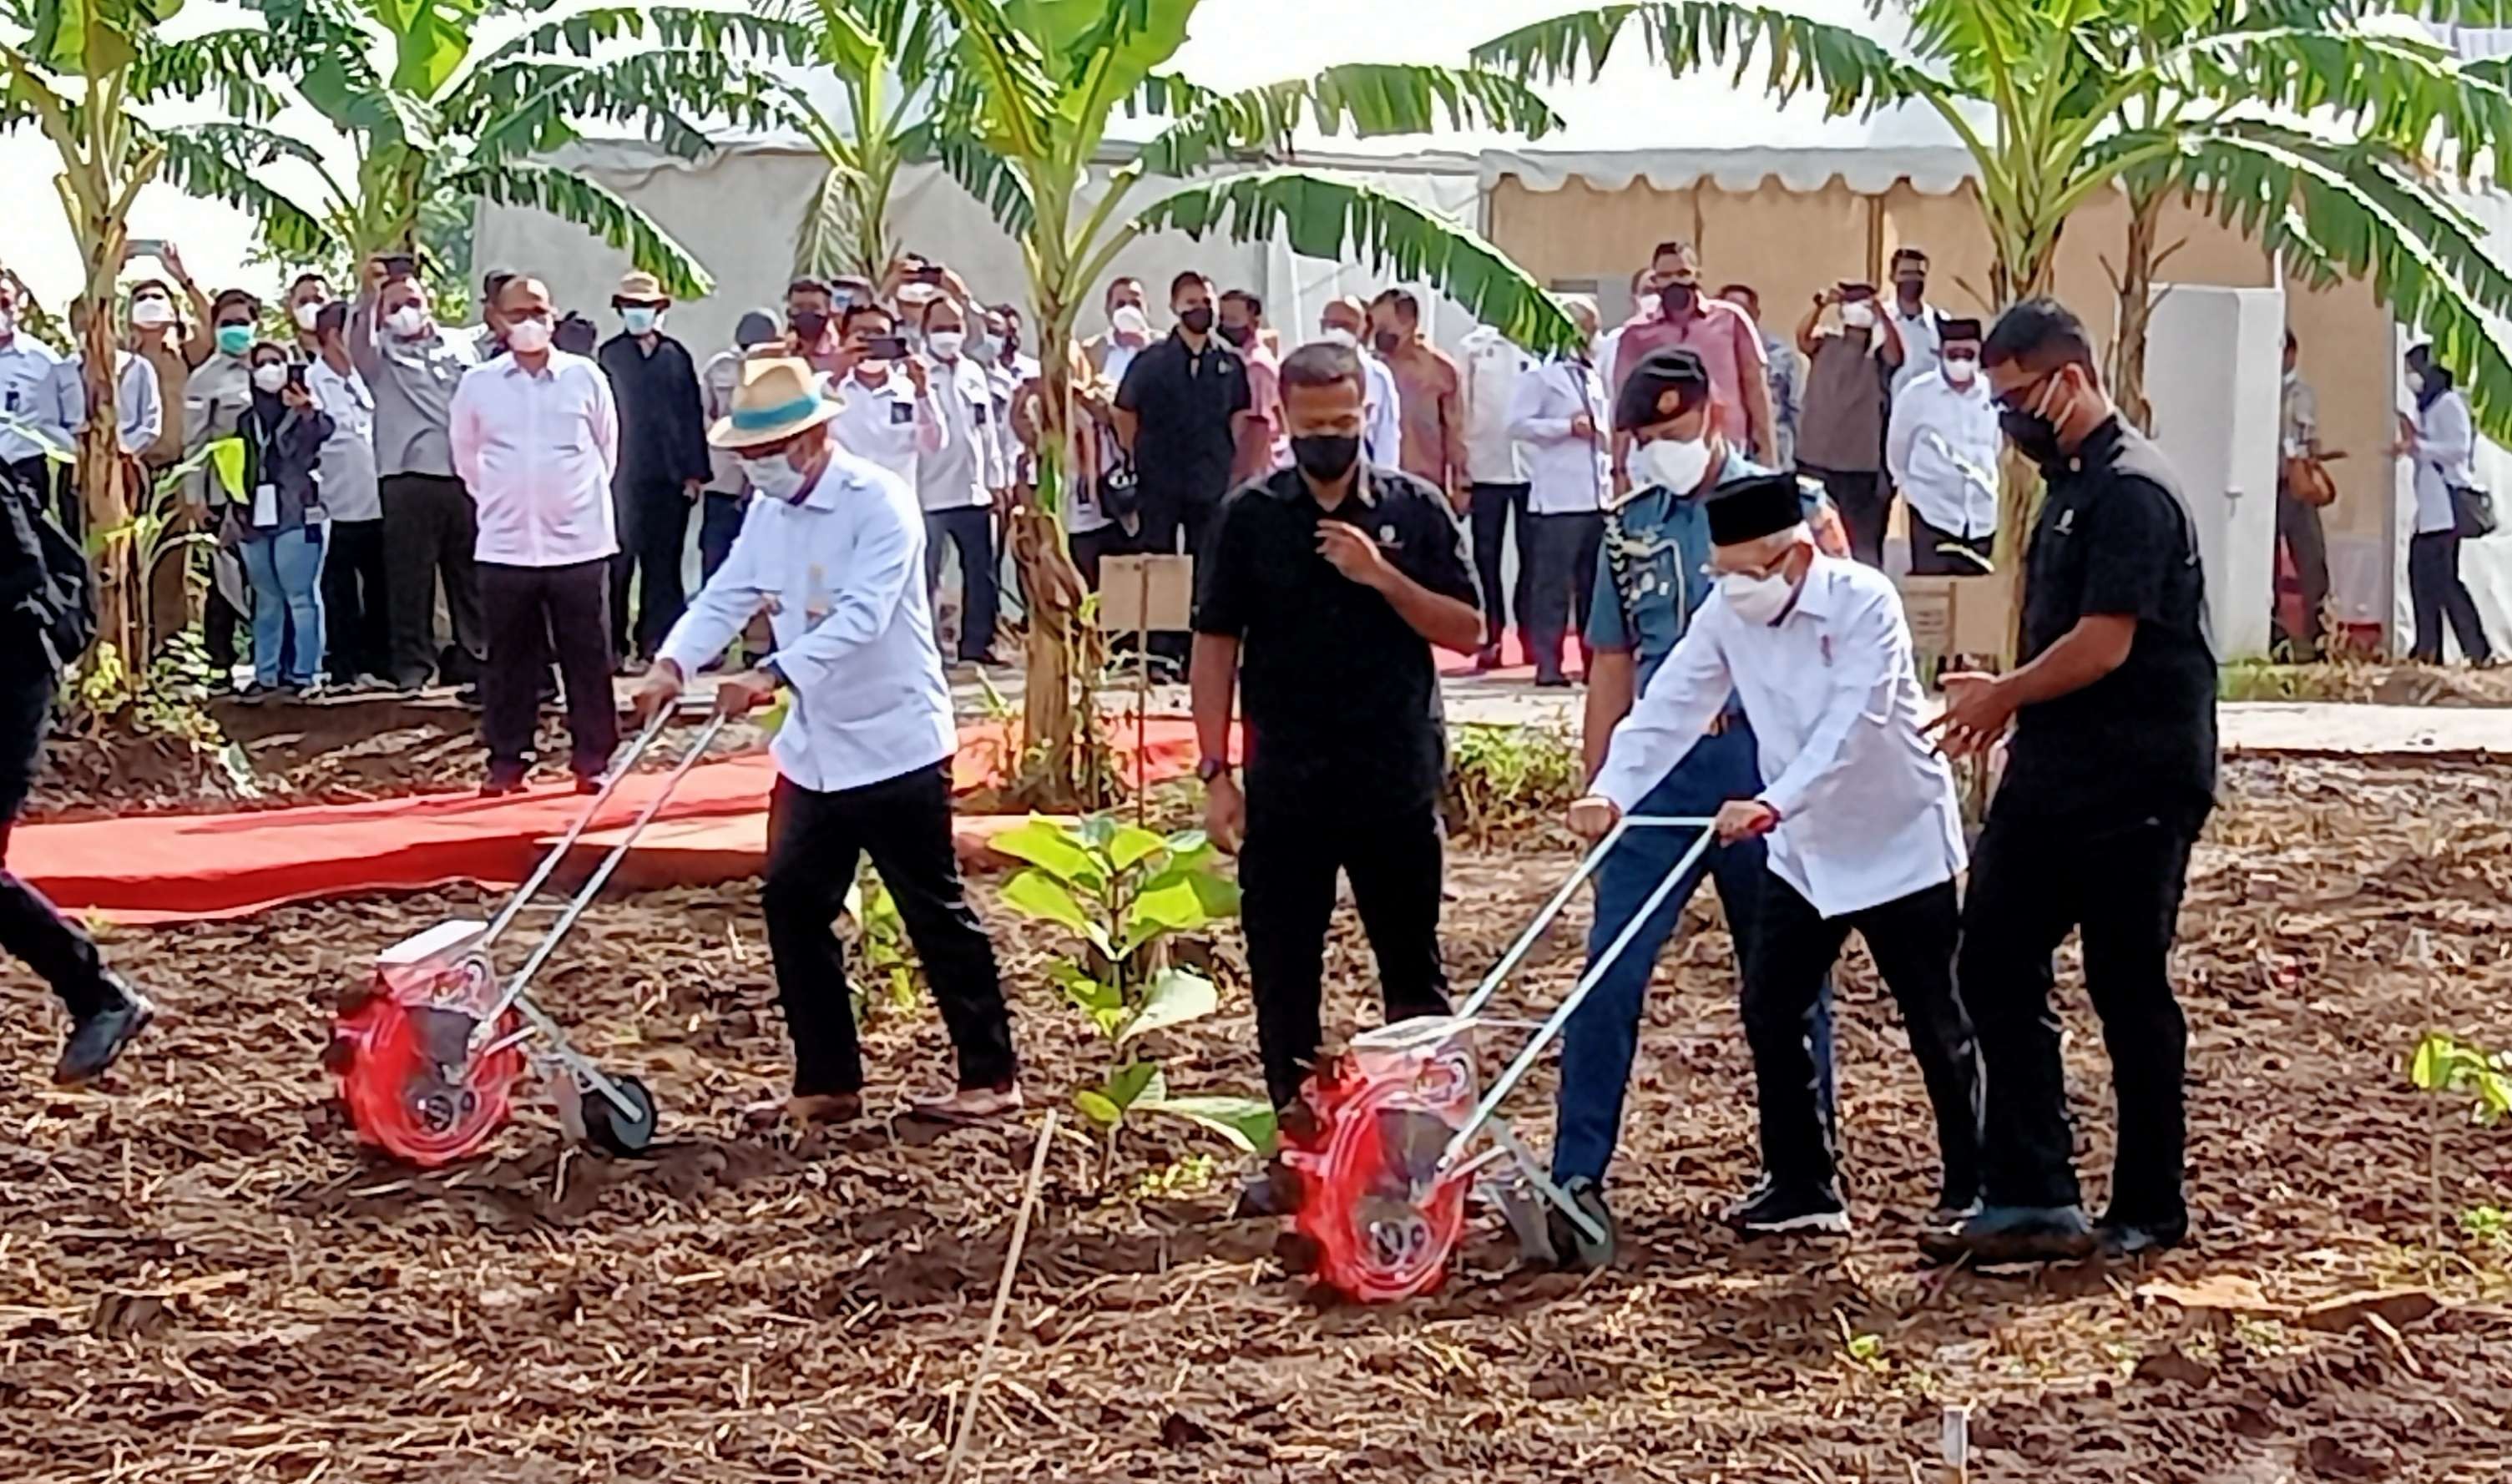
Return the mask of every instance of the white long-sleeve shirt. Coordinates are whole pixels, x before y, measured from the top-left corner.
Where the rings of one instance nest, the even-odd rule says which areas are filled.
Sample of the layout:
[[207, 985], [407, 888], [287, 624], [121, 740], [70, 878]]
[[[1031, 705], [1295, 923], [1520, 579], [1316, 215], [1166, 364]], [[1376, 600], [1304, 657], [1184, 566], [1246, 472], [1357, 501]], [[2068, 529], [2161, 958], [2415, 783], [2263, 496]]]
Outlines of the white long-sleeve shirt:
[[325, 509], [334, 521], [351, 522], [380, 519], [381, 511], [375, 457], [373, 446], [375, 403], [371, 389], [353, 366], [343, 373], [319, 357], [306, 368], [306, 386], [322, 410], [334, 420], [334, 432], [321, 449], [319, 473]]
[[610, 488], [618, 457], [617, 412], [608, 378], [592, 359], [552, 349], [541, 371], [529, 372], [509, 353], [466, 371], [451, 403], [449, 437], [454, 470], [467, 487], [477, 510], [476, 559], [488, 563], [537, 567], [563, 566], [610, 557], [618, 551]]
[[1393, 467], [1399, 464], [1401, 449], [1401, 394], [1393, 372], [1386, 363], [1367, 350], [1357, 352], [1365, 372], [1365, 415], [1363, 455], [1368, 462]]
[[1690, 750], [1735, 693], [1754, 731], [1765, 786], [1759, 798], [1781, 815], [1767, 844], [1770, 868], [1827, 918], [1887, 903], [1952, 879], [1966, 864], [1960, 817], [1951, 769], [1920, 733], [1925, 714], [1899, 593], [1885, 574], [1853, 562], [1817, 555], [1794, 605], [1776, 624], [1747, 622], [1713, 592], [1614, 734], [1593, 790], [1629, 813]]
[[893, 370], [880, 385], [869, 386], [852, 374], [829, 383], [825, 394], [840, 403], [840, 411], [833, 424], [833, 435], [843, 449], [897, 475], [913, 491], [920, 487], [919, 457], [943, 452], [949, 438], [929, 393], [920, 396], [904, 371]]
[[957, 734], [923, 582], [924, 527], [915, 493], [902, 480], [865, 460], [833, 449], [831, 463], [796, 502], [758, 495], [723, 566], [707, 581], [664, 642], [659, 655], [691, 676], [718, 656], [757, 612], [765, 608], [776, 646], [768, 661], [789, 683], [792, 706], [770, 748], [780, 771], [798, 787], [827, 793], [874, 784], [939, 762], [957, 751]]
[[992, 377], [984, 367], [963, 356], [945, 362], [937, 358], [928, 361], [928, 383], [943, 436], [939, 450], [918, 452], [915, 462], [918, 493], [922, 509], [936, 511], [991, 505], [993, 491], [1011, 485]]
[[2454, 529], [2456, 520], [2450, 489], [2474, 484], [2471, 462], [2475, 440], [2471, 414], [2463, 396], [2454, 389], [2446, 391], [2417, 412], [2414, 454], [2416, 535]]
[[1997, 411], [1983, 375], [1976, 373], [1969, 387], [1955, 387], [1939, 371], [1926, 372], [1905, 384], [1894, 400], [1886, 439], [1886, 466], [1915, 514], [1941, 532], [1964, 538], [1986, 537], [1996, 531], [2001, 440]]
[[19, 462], [72, 449], [72, 432], [84, 418], [83, 396], [73, 400], [66, 394], [59, 371], [60, 358], [48, 346], [20, 332], [0, 343], [0, 462]]
[[[163, 429], [164, 414], [157, 371], [147, 361], [126, 350], [115, 351], [118, 381], [116, 394], [119, 448], [126, 454], [137, 456], [155, 443]], [[78, 410], [71, 432], [83, 431], [88, 417], [82, 355], [62, 361], [56, 371], [63, 383], [61, 397], [64, 405]]]
[[[1589, 514], [1601, 509], [1610, 486], [1607, 418], [1601, 382], [1591, 366], [1564, 358], [1529, 370], [1515, 380], [1507, 427], [1520, 449], [1529, 489], [1527, 510], [1536, 515]], [[1572, 431], [1575, 418], [1588, 416], [1592, 432], [1584, 436]]]
[[1479, 327], [1464, 340], [1459, 357], [1466, 423], [1467, 478], [1476, 484], [1527, 484], [1532, 476], [1513, 430], [1515, 391], [1523, 379], [1536, 371], [1536, 364], [1526, 353], [1490, 327]]

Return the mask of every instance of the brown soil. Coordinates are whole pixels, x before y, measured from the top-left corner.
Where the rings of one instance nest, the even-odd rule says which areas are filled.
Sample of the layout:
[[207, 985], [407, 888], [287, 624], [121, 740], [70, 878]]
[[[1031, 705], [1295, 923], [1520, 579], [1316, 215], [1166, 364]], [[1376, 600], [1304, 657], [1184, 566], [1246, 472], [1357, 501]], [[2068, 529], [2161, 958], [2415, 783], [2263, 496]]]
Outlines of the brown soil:
[[[2195, 872], [2181, 959], [2191, 1029], [2197, 1244], [2144, 1268], [2061, 1269], [2028, 1279], [1926, 1271], [1909, 1245], [1934, 1166], [1919, 1082], [1863, 957], [1846, 968], [1841, 1082], [1861, 1235], [1836, 1248], [1739, 1245], [1713, 1215], [1749, 1173], [1751, 1119], [1724, 936], [1707, 923], [1663, 967], [1615, 1192], [1627, 1234], [1622, 1266], [1592, 1278], [1514, 1272], [1488, 1218], [1444, 1294], [1392, 1309], [1321, 1308], [1269, 1265], [1270, 1229], [1221, 1220], [1231, 1167], [1177, 1166], [1158, 1195], [1097, 1193], [1093, 1152], [1076, 1135], [1055, 1148], [964, 1479], [1950, 1481], [1936, 1453], [1943, 1408], [1974, 1407], [1972, 1480], [2241, 1484], [2318, 1480], [2500, 1481], [2512, 1465], [2512, 1291], [2503, 1252], [2458, 1233], [2454, 1212], [2512, 1202], [2512, 1138], [2405, 1085], [2402, 1060], [2427, 1023], [2507, 1042], [2505, 785], [2485, 768], [2243, 762]], [[463, 894], [291, 908], [244, 922], [117, 934], [110, 953], [169, 1001], [168, 1016], [103, 1096], [42, 1087], [59, 1018], [18, 971], [0, 1038], [0, 1476], [16, 1481], [938, 1480], [992, 1299], [1036, 1125], [928, 1139], [893, 1121], [803, 1142], [741, 1131], [740, 1105], [777, 1090], [785, 1054], [750, 888], [646, 895], [599, 907], [558, 958], [545, 1000], [607, 1066], [642, 1074], [662, 1097], [666, 1142], [650, 1158], [613, 1162], [565, 1149], [539, 1101], [474, 1165], [423, 1175], [361, 1155], [322, 1111], [323, 1004], [386, 941], [481, 903]], [[1447, 949], [1461, 979], [1488, 963], [1563, 869], [1557, 856], [1460, 854]], [[2192, 1316], [2138, 1286], [2236, 1277], [2290, 1305], [2405, 1281], [2433, 1283], [2449, 1305], [2318, 1331], [2287, 1317]], [[1088, 1047], [1040, 971], [1047, 937], [993, 909], [1037, 1094], [1059, 1097], [1079, 1080]], [[1226, 933], [1227, 1015], [1174, 1042], [1169, 1079], [1182, 1089], [1254, 1085], [1251, 1034]], [[942, 1065], [933, 1018], [886, 1012], [868, 1035], [881, 1111]], [[2068, 966], [2069, 1046], [2085, 1157], [2099, 1193], [2110, 1124], [2098, 1037]], [[1216, 1145], [1162, 1124], [1127, 1136], [1120, 1188]], [[1363, 949], [1348, 918], [1333, 942], [1333, 1018], [1362, 1019]], [[1548, 1006], [1577, 966], [1567, 927], [1529, 977], [1524, 1005]], [[1540, 1145], [1549, 1088], [1519, 1105]]]

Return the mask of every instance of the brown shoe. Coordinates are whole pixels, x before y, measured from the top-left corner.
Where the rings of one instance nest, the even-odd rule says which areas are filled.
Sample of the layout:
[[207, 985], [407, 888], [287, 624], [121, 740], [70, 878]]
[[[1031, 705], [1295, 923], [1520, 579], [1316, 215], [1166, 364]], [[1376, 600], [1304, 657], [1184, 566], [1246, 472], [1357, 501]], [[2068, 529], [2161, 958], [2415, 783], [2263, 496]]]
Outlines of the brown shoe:
[[850, 1123], [860, 1119], [863, 1113], [862, 1098], [854, 1092], [812, 1095], [800, 1095], [754, 1104], [744, 1110], [744, 1119], [753, 1129], [765, 1130], [789, 1123], [801, 1127], [824, 1126]]
[[981, 1123], [1009, 1117], [1019, 1113], [1026, 1105], [1017, 1082], [994, 1087], [961, 1088], [943, 1096], [920, 1099], [910, 1105], [913, 1115], [934, 1120], [959, 1123]]

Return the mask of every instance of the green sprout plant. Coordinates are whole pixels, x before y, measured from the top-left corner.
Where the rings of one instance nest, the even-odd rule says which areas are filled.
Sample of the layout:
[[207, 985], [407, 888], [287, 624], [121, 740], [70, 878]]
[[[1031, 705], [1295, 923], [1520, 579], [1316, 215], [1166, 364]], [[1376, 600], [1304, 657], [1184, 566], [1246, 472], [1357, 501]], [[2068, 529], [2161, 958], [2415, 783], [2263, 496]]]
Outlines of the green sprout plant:
[[2470, 1117], [2476, 1123], [2492, 1127], [2512, 1111], [2512, 1053], [2491, 1052], [2441, 1032], [2429, 1032], [2418, 1044], [2409, 1065], [2410, 1080], [2422, 1091], [2471, 1098]]
[[895, 900], [868, 864], [846, 895], [844, 914], [856, 927], [856, 960], [860, 972], [850, 987], [859, 1022], [881, 1008], [902, 1013], [914, 1010], [919, 1000], [920, 971], [909, 956], [909, 940]]
[[1203, 974], [1168, 962], [1170, 941], [1236, 915], [1237, 886], [1217, 870], [1217, 851], [1199, 831], [1164, 835], [1103, 814], [1069, 822], [1036, 817], [995, 839], [994, 848], [1026, 864], [1002, 888], [1003, 904], [1027, 917], [1064, 928], [1077, 941], [1074, 954], [1051, 964], [1048, 973], [1104, 1043], [1108, 1070], [1095, 1083], [1075, 1091], [1074, 1106], [1104, 1137], [1111, 1169], [1119, 1136], [1129, 1123], [1152, 1114], [1183, 1118], [1218, 1135], [1245, 1154], [1267, 1152], [1275, 1140], [1275, 1113], [1263, 1099], [1238, 1095], [1175, 1095], [1146, 1038], [1209, 1017], [1220, 1007], [1217, 986]]

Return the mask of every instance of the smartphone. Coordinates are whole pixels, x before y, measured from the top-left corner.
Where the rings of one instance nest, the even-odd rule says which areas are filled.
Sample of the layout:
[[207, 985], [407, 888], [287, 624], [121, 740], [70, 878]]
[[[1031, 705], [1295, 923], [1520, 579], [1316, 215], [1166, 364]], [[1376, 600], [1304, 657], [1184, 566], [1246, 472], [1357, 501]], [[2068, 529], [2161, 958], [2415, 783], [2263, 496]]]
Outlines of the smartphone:
[[387, 282], [407, 280], [415, 276], [416, 266], [414, 256], [408, 254], [385, 254], [380, 259]]
[[286, 385], [301, 391], [307, 387], [307, 364], [302, 362], [291, 362], [287, 369]]
[[909, 346], [902, 335], [870, 336], [865, 342], [865, 355], [872, 360], [902, 361], [909, 357]]
[[161, 239], [131, 238], [127, 240], [124, 254], [126, 262], [142, 257], [147, 257], [162, 260], [166, 251], [166, 242]]
[[938, 285], [943, 282], [944, 266], [938, 263], [928, 262], [913, 270], [908, 276], [910, 281], [931, 285]]
[[1876, 297], [1876, 289], [1873, 285], [1843, 282], [1837, 286], [1842, 299], [1846, 302], [1871, 300]]

